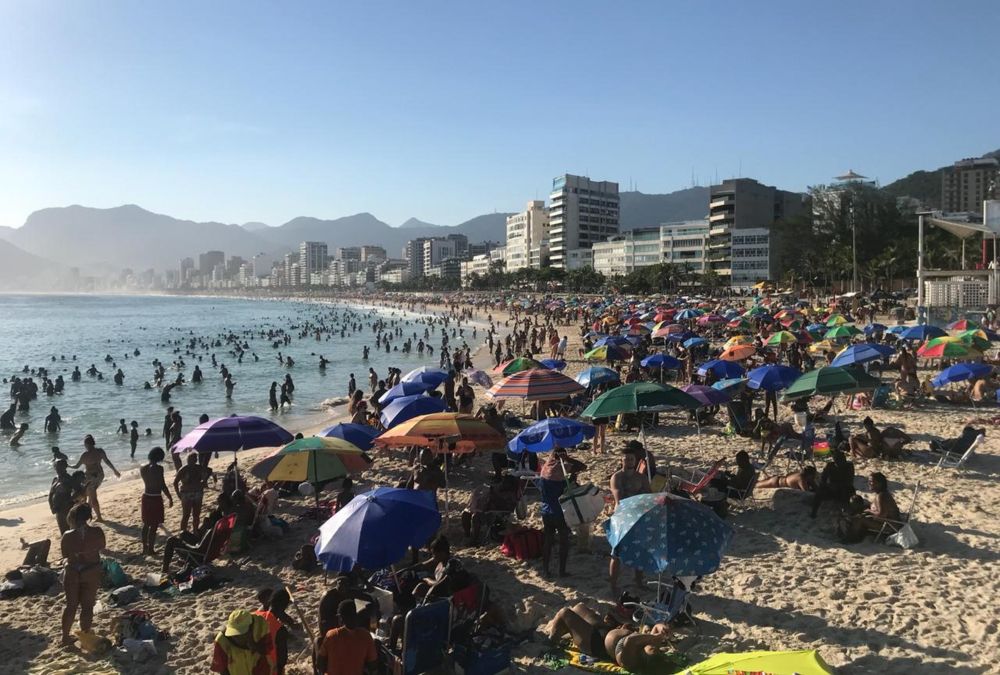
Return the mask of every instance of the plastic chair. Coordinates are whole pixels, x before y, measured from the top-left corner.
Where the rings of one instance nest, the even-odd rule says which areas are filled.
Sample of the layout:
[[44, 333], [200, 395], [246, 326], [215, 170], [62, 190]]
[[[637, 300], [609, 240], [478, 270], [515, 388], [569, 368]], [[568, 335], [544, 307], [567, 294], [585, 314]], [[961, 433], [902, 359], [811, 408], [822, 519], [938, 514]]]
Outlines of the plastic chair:
[[868, 529], [874, 536], [874, 541], [876, 542], [898, 532], [906, 525], [912, 523], [915, 513], [915, 508], [920, 486], [919, 481], [914, 487], [909, 508], [906, 512], [901, 512], [900, 519], [896, 520], [892, 519], [879, 519], [880, 526], [876, 529]]
[[936, 466], [937, 469], [946, 468], [950, 468], [961, 469], [974, 453], [976, 448], [981, 444], [985, 442], [985, 434], [979, 434], [963, 453], [953, 450], [944, 450]]
[[450, 641], [451, 629], [451, 603], [446, 599], [413, 608], [405, 617], [401, 651], [397, 654], [382, 646], [381, 651], [392, 675], [416, 675], [439, 668], [444, 664]]
[[731, 488], [727, 490], [727, 499], [741, 510], [746, 510], [751, 506], [756, 506], [757, 502], [754, 492], [757, 483], [762, 473], [758, 471], [754, 475], [745, 490], [739, 490]]
[[236, 514], [230, 514], [219, 519], [213, 527], [208, 546], [204, 553], [196, 550], [177, 548], [177, 554], [184, 560], [195, 565], [206, 565], [218, 559], [223, 552], [227, 550], [236, 522]]
[[691, 589], [697, 578], [691, 577], [682, 579], [675, 577], [669, 583], [658, 581], [648, 582], [648, 585], [657, 588], [657, 599], [653, 603], [631, 602], [623, 603], [623, 607], [633, 609], [633, 621], [642, 626], [651, 626], [659, 623], [672, 624], [683, 618], [694, 627], [696, 632], [700, 632], [689, 601]]
[[706, 488], [713, 478], [721, 471], [723, 461], [716, 461], [707, 472], [702, 473], [700, 478], [696, 483], [695, 478], [698, 472], [692, 472], [690, 481], [678, 480], [677, 487], [681, 490], [691, 495], [697, 494]]

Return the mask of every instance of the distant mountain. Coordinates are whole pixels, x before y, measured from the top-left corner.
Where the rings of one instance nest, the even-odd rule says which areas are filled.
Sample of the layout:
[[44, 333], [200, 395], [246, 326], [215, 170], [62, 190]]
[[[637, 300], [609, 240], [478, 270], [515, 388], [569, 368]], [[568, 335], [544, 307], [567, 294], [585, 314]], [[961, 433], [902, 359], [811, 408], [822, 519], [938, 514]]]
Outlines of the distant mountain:
[[249, 232], [256, 232], [271, 229], [271, 226], [262, 222], [253, 221], [245, 223], [240, 226], [245, 230]]
[[710, 191], [708, 187], [697, 186], [665, 194], [647, 194], [635, 191], [620, 192], [620, 230], [629, 230], [639, 227], [656, 225], [668, 222], [699, 219], [707, 217]]
[[110, 266], [119, 269], [127, 267], [138, 270], [152, 267], [159, 270], [177, 267], [180, 259], [209, 250], [223, 250], [226, 254], [249, 256], [262, 251], [273, 251], [274, 244], [238, 226], [213, 222], [197, 223], [150, 212], [132, 204], [108, 209], [74, 206], [44, 209], [31, 214], [23, 226], [10, 233], [9, 241], [30, 253], [69, 266], [79, 267], [85, 275], [93, 269]]
[[399, 226], [400, 229], [425, 228], [435, 227], [439, 227], [439, 226], [416, 219], [411, 217], [406, 221]]
[[57, 287], [60, 275], [65, 271], [53, 262], [31, 254], [4, 240], [0, 240], [0, 290], [44, 290]]
[[0, 240], [9, 240], [10, 236], [16, 229], [8, 226], [0, 226]]

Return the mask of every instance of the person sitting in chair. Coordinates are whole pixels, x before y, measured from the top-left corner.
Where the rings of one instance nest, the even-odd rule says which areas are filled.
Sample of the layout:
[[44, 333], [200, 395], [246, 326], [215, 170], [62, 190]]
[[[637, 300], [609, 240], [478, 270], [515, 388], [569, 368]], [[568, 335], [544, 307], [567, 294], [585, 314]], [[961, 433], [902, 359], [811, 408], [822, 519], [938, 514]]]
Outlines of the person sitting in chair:
[[821, 503], [826, 500], [845, 501], [855, 494], [854, 481], [855, 472], [853, 463], [847, 460], [844, 450], [846, 446], [842, 444], [832, 450], [832, 460], [826, 463], [820, 476], [810, 513], [810, 517], [815, 518]]
[[867, 509], [859, 517], [870, 531], [879, 531], [887, 520], [896, 521], [901, 520], [901, 514], [898, 506], [893, 496], [889, 490], [886, 476], [880, 472], [875, 472], [869, 479], [869, 489], [875, 494]]
[[507, 475], [498, 480], [494, 476], [488, 486], [481, 486], [473, 491], [468, 508], [462, 512], [461, 517], [462, 526], [466, 539], [476, 545], [482, 544], [482, 530], [484, 525], [493, 526], [488, 522], [490, 514], [500, 514], [504, 517], [515, 511], [519, 497], [518, 481], [515, 477]]

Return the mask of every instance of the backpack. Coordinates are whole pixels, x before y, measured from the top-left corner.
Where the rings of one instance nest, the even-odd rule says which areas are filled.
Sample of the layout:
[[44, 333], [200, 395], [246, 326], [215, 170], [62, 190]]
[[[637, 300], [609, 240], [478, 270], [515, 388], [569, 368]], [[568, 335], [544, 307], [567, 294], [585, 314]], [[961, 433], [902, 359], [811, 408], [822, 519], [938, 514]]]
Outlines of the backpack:
[[318, 561], [315, 552], [314, 546], [310, 544], [304, 544], [296, 553], [293, 559], [292, 566], [294, 569], [306, 572], [311, 572], [315, 570], [318, 565]]
[[106, 558], [102, 558], [101, 562], [103, 570], [103, 578], [104, 586], [110, 588], [115, 589], [120, 588], [129, 584], [129, 579], [122, 567], [117, 561]]
[[505, 535], [501, 548], [502, 555], [520, 560], [531, 560], [541, 556], [543, 535], [540, 530], [528, 528], [521, 528]]

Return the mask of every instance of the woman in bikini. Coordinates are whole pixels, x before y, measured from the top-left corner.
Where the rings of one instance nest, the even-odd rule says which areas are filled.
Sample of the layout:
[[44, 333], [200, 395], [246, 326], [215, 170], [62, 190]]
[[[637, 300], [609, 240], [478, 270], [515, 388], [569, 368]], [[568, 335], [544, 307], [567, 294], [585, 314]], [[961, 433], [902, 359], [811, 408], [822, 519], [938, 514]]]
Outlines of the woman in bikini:
[[102, 572], [100, 552], [107, 546], [103, 529], [87, 524], [92, 516], [92, 508], [87, 504], [78, 504], [69, 512], [68, 519], [71, 529], [66, 531], [62, 536], [60, 544], [62, 556], [67, 560], [63, 581], [66, 603], [62, 618], [62, 645], [68, 646], [74, 643], [70, 633], [78, 607], [80, 611], [80, 627], [83, 632], [90, 632], [93, 624], [93, 610], [101, 584]]
[[120, 473], [114, 466], [102, 448], [96, 448], [93, 436], [88, 434], [83, 441], [85, 449], [76, 463], [71, 468], [75, 469], [83, 465], [85, 476], [85, 488], [87, 500], [93, 511], [96, 522], [103, 522], [101, 516], [97, 493], [98, 488], [104, 480], [103, 464], [107, 464], [119, 479]]
[[582, 653], [602, 661], [611, 661], [631, 672], [653, 672], [658, 670], [658, 648], [667, 642], [671, 629], [664, 623], [655, 624], [648, 633], [640, 633], [636, 629], [603, 619], [581, 602], [573, 607], [560, 609], [550, 624], [548, 637], [553, 644], [565, 635], [569, 635], [577, 649]]
[[817, 469], [813, 466], [807, 466], [803, 470], [782, 476], [773, 476], [761, 481], [757, 481], [756, 488], [761, 489], [769, 489], [786, 488], [804, 491], [815, 491], [817, 483]]

